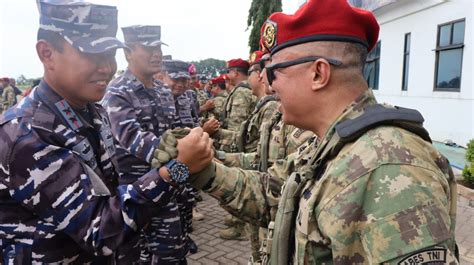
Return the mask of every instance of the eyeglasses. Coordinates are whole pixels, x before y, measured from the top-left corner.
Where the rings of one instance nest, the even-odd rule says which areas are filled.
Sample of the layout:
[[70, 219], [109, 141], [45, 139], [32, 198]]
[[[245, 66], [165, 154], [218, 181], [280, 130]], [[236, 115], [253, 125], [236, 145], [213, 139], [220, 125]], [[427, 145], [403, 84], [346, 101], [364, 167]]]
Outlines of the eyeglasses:
[[248, 75], [249, 77], [252, 73], [253, 72], [259, 71], [259, 69], [253, 68], [254, 69], [249, 69], [248, 71]]
[[329, 59], [324, 57], [318, 56], [308, 56], [310, 57], [305, 57], [293, 60], [275, 64], [270, 65], [265, 67], [268, 83], [271, 87], [273, 81], [275, 80], [275, 75], [274, 71], [277, 69], [287, 68], [288, 67], [297, 65], [309, 62], [313, 62], [319, 59], [324, 59], [333, 65], [338, 66], [342, 65], [342, 62], [334, 59]]

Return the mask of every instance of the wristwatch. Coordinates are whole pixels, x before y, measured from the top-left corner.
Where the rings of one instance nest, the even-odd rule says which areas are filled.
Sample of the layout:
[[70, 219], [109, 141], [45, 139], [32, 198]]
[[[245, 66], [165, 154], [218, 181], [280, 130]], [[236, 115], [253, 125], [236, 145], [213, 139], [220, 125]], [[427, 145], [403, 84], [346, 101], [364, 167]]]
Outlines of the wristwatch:
[[168, 168], [169, 173], [170, 177], [173, 181], [177, 183], [181, 183], [185, 182], [188, 178], [190, 174], [189, 172], [189, 168], [184, 164], [175, 159], [171, 160], [165, 164], [165, 167]]

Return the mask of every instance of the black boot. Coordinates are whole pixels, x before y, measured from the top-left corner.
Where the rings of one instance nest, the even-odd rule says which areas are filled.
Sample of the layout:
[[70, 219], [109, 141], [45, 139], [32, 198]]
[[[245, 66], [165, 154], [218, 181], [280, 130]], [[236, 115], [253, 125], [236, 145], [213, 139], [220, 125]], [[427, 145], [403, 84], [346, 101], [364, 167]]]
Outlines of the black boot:
[[198, 248], [196, 244], [191, 238], [191, 237], [188, 236], [188, 244], [189, 252], [192, 254], [194, 254], [198, 252]]

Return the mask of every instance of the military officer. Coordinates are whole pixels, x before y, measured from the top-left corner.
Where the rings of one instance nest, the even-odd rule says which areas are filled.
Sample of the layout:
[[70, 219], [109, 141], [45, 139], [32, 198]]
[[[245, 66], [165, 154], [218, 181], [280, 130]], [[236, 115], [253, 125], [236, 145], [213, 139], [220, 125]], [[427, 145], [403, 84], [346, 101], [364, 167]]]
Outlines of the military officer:
[[260, 62], [263, 66], [262, 58], [264, 54], [260, 51], [256, 51], [251, 55], [248, 82], [253, 94], [258, 100], [254, 109], [248, 118], [248, 119], [241, 123], [238, 132], [224, 129], [219, 129], [217, 137], [221, 146], [231, 147], [230, 150], [225, 150], [232, 152], [243, 152], [247, 153], [256, 152], [258, 141], [260, 137], [262, 124], [269, 120], [278, 107], [278, 104], [267, 86], [260, 75], [261, 71]]
[[238, 131], [242, 122], [248, 118], [255, 107], [256, 99], [253, 95], [247, 82], [248, 76], [249, 63], [247, 61], [240, 59], [233, 59], [227, 62], [227, 73], [230, 83], [230, 88], [228, 91], [228, 96], [225, 105], [224, 118], [222, 128], [234, 131]]
[[[313, 131], [321, 140], [308, 146], [294, 164], [295, 172], [287, 179], [281, 192], [271, 174], [258, 175], [254, 172], [230, 168], [213, 162], [189, 180], [196, 187], [201, 188], [220, 200], [221, 204], [234, 214], [245, 220], [267, 225], [270, 218], [269, 198], [275, 195], [280, 196], [275, 223], [270, 223], [266, 257], [262, 261], [274, 264], [320, 264], [327, 263], [344, 264], [365, 263], [410, 264], [421, 263], [456, 264], [455, 222], [456, 210], [456, 184], [448, 161], [432, 145], [429, 135], [422, 125], [423, 119], [418, 111], [377, 103], [363, 76], [363, 68], [367, 54], [377, 43], [379, 27], [373, 13], [352, 7], [346, 0], [309, 0], [293, 15], [273, 13], [262, 26], [262, 40], [272, 54], [271, 63], [265, 69], [268, 82], [281, 102], [284, 122]], [[198, 154], [200, 150], [186, 150], [178, 147], [178, 153]]]
[[[153, 75], [161, 71], [162, 53], [161, 46], [165, 44], [161, 40], [161, 27], [156, 25], [137, 25], [122, 28], [125, 44], [130, 48], [124, 51], [128, 66], [125, 72], [110, 82], [102, 103], [111, 121], [112, 132], [121, 145], [142, 162], [123, 165], [121, 171], [128, 172], [127, 176], [134, 176], [138, 177], [151, 168], [152, 155], [159, 146], [160, 138], [165, 131], [173, 128], [176, 112], [174, 101], [171, 91], [164, 83], [154, 79]], [[177, 207], [177, 199], [173, 199], [156, 215], [152, 216], [151, 225], [145, 230], [140, 243], [134, 250], [127, 249], [119, 255], [120, 262], [139, 261], [154, 264], [172, 264], [185, 263], [188, 250], [186, 243], [186, 237]], [[127, 184], [136, 180], [135, 178], [129, 179], [121, 178], [120, 183]]]
[[219, 76], [214, 78], [209, 81], [210, 83], [210, 90], [214, 104], [214, 108], [209, 111], [205, 117], [205, 118], [209, 118], [213, 117], [219, 121], [223, 120], [224, 109], [224, 105], [226, 100], [226, 98], [228, 95], [225, 88], [225, 75], [221, 75]]
[[[116, 71], [115, 50], [126, 47], [115, 38], [117, 27], [117, 10], [114, 6], [96, 5], [86, 3], [54, 4], [39, 2], [40, 20], [36, 50], [44, 68], [44, 78], [29, 97], [24, 98], [21, 103], [4, 113], [0, 118], [0, 206], [1, 264], [70, 263], [112, 264], [116, 249], [138, 237], [139, 230], [149, 223], [149, 216], [166, 204], [176, 192], [174, 185], [183, 181], [188, 173], [196, 169], [185, 166], [191, 157], [179, 155], [179, 162], [173, 159], [165, 166], [151, 170], [131, 184], [118, 185], [119, 164], [128, 156], [118, 156], [115, 142], [105, 110], [95, 103], [104, 96], [106, 86]], [[192, 131], [190, 136], [180, 140], [180, 145], [203, 144], [209, 146], [209, 152], [213, 153], [207, 136], [199, 128]], [[167, 161], [160, 156], [157, 161]], [[170, 134], [169, 141], [174, 141]]]

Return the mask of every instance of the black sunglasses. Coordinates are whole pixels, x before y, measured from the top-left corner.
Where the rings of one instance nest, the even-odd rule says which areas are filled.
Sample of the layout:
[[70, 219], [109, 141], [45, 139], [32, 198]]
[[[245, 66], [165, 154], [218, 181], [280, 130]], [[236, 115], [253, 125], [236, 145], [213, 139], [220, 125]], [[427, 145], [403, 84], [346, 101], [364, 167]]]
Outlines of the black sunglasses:
[[274, 71], [277, 69], [286, 68], [292, 66], [309, 62], [313, 62], [319, 59], [323, 59], [327, 60], [330, 64], [337, 66], [343, 65], [342, 64], [342, 62], [334, 59], [329, 59], [324, 57], [318, 56], [308, 56], [310, 57], [305, 57], [293, 60], [275, 64], [269, 65], [265, 67], [267, 79], [270, 86], [272, 85], [273, 80], [275, 80], [275, 76]]

